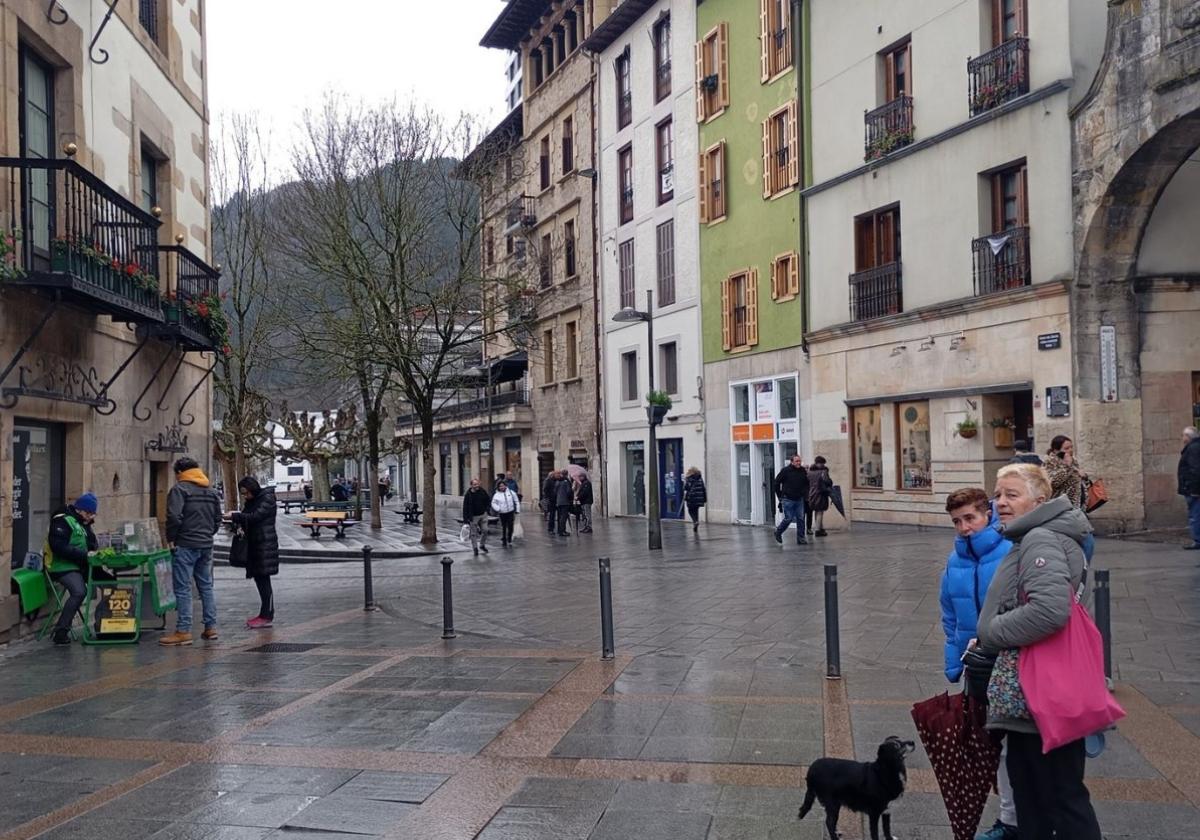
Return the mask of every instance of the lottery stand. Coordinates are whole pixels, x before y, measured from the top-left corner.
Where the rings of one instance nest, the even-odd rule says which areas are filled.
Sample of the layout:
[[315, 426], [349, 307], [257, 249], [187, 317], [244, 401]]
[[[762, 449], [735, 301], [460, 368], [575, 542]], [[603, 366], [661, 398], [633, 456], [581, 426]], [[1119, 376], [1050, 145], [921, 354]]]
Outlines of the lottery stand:
[[[163, 616], [176, 607], [172, 579], [172, 558], [170, 550], [161, 548], [157, 535], [157, 528], [137, 523], [135, 538], [135, 522], [122, 528], [131, 539], [127, 542], [117, 539], [101, 540], [101, 544], [110, 543], [89, 558], [86, 595], [83, 611], [83, 643], [89, 645], [131, 644], [139, 640], [141, 631], [142, 595], [147, 586], [155, 615]], [[116, 580], [97, 578], [96, 570], [105, 568], [112, 572]]]

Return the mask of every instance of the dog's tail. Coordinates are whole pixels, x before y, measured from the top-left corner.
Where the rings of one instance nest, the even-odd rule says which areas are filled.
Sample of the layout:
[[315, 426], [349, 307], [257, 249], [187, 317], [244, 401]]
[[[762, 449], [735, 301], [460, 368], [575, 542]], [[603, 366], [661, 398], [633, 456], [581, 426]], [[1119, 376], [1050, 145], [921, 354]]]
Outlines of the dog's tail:
[[798, 819], [803, 819], [812, 808], [816, 798], [816, 794], [811, 786], [807, 788], [805, 797], [801, 807], [798, 813]]

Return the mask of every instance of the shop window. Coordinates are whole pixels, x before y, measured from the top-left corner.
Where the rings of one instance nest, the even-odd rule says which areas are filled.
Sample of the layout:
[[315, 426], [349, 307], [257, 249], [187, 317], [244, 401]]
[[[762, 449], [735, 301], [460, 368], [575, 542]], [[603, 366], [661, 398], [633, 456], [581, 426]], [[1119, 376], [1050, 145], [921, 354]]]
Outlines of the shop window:
[[792, 45], [790, 11], [790, 0], [760, 0], [760, 46], [761, 80], [765, 83], [775, 76], [790, 68], [792, 64]]
[[732, 387], [732, 392], [733, 418], [735, 423], [742, 423], [749, 422], [750, 406], [749, 389], [749, 385], [740, 385]]
[[623, 443], [625, 483], [625, 510], [628, 515], [645, 515], [646, 490], [645, 483], [645, 444], [641, 441]]
[[785, 420], [790, 419], [795, 419], [797, 415], [796, 381], [794, 377], [777, 380], [779, 419]]
[[471, 445], [470, 441], [460, 441], [458, 445], [459, 471], [459, 493], [464, 495], [469, 488], [471, 479], [473, 478], [472, 466]]
[[717, 116], [729, 105], [729, 92], [728, 23], [721, 22], [706, 34], [704, 38], [695, 45], [697, 121], [704, 122]]
[[700, 156], [698, 179], [699, 187], [699, 222], [711, 224], [725, 219], [727, 209], [727, 186], [724, 179], [725, 163], [725, 143], [722, 141], [708, 148]]
[[852, 449], [855, 463], [854, 487], [864, 489], [881, 489], [883, 484], [882, 467], [881, 408], [879, 404], [864, 406], [857, 406], [852, 409], [853, 433]]
[[774, 380], [755, 382], [753, 386], [754, 398], [754, 422], [774, 422], [777, 416], [776, 393]]
[[679, 394], [678, 377], [678, 356], [677, 345], [674, 341], [660, 345], [659, 356], [661, 375], [661, 389], [674, 396]]
[[762, 125], [763, 177], [763, 198], [769, 198], [799, 184], [799, 151], [797, 105], [794, 99], [786, 105], [771, 113]]
[[897, 403], [897, 453], [900, 460], [898, 471], [902, 489], [927, 491], [932, 489], [931, 443], [929, 405], [927, 401]]
[[723, 349], [727, 351], [746, 349], [758, 344], [757, 269], [751, 269], [732, 275], [722, 283], [722, 331]]
[[440, 444], [439, 459], [439, 490], [442, 495], [452, 495], [451, 483], [452, 471], [452, 455], [451, 446], [448, 442]]
[[636, 402], [638, 398], [638, 368], [636, 351], [629, 351], [621, 354], [622, 398], [623, 402]]
[[772, 299], [778, 302], [783, 302], [795, 298], [799, 292], [799, 260], [796, 251], [776, 256], [772, 264], [772, 283], [771, 287]]

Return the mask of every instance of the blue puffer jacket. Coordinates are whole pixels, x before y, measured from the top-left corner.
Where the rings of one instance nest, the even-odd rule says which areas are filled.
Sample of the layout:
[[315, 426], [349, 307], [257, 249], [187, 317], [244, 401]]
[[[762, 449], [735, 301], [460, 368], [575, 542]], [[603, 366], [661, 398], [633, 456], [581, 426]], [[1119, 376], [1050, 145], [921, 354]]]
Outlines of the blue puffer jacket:
[[970, 640], [977, 635], [978, 617], [994, 572], [1014, 545], [996, 529], [999, 521], [994, 512], [989, 527], [969, 537], [956, 537], [954, 549], [949, 556], [946, 570], [942, 576], [940, 599], [942, 611], [942, 623], [946, 638], [944, 649], [945, 675], [952, 682], [957, 682], [963, 669], [961, 658]]

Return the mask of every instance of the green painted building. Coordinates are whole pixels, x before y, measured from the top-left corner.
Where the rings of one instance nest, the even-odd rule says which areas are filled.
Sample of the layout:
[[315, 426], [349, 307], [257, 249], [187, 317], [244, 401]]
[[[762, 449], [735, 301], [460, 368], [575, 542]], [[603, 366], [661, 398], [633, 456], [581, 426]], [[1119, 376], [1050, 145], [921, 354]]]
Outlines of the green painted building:
[[798, 0], [706, 0], [698, 4], [695, 53], [700, 209], [700, 255], [708, 469], [710, 490], [709, 517], [720, 522], [774, 523], [775, 505], [770, 492], [773, 476], [795, 451], [811, 459], [803, 444], [807, 366], [801, 345], [804, 325], [805, 277], [801, 191], [805, 178], [805, 113], [799, 94], [803, 69], [803, 10]]

